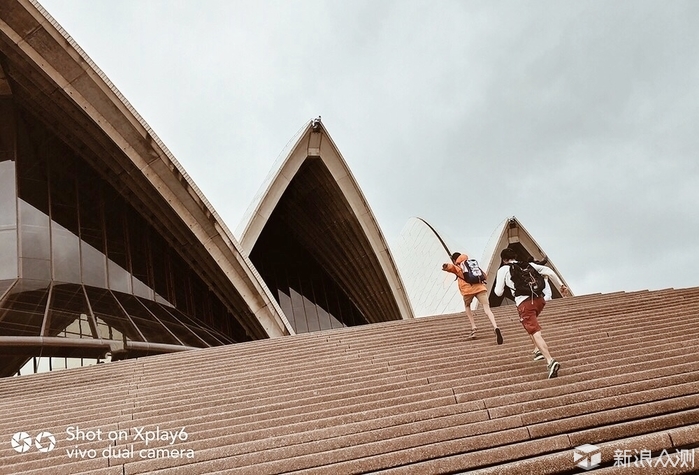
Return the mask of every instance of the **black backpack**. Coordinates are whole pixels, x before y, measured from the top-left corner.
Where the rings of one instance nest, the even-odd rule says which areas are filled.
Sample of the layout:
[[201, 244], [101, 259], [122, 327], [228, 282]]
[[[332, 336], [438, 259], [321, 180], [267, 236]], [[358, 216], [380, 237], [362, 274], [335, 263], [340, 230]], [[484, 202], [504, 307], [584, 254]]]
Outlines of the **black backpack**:
[[546, 283], [544, 277], [528, 263], [515, 262], [509, 264], [511, 277], [515, 287], [514, 292], [514, 296], [521, 296], [542, 297]]
[[470, 284], [485, 283], [485, 274], [479, 266], [477, 259], [469, 259], [464, 261], [460, 265], [461, 269], [464, 275], [464, 280]]

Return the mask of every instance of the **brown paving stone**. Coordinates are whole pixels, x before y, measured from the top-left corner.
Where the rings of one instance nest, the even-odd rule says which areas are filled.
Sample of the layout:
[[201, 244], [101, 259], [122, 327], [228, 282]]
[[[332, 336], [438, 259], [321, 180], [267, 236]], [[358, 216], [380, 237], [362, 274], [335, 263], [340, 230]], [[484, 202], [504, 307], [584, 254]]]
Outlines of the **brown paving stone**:
[[699, 424], [695, 423], [695, 424], [677, 428], [669, 431], [670, 436], [672, 441], [673, 447], [680, 447], [687, 446], [699, 448]]
[[[577, 416], [564, 418], [559, 420], [552, 416], [549, 421], [542, 422], [528, 426], [533, 437], [543, 437], [562, 432], [586, 429], [616, 424], [626, 421], [633, 421], [642, 418], [646, 419], [657, 415], [696, 408], [699, 404], [699, 393], [685, 397], [652, 402], [629, 407], [616, 408], [594, 413], [587, 413]], [[545, 418], [539, 415], [538, 420]]]
[[[69, 423], [91, 424], [130, 429], [142, 426], [186, 427], [191, 438], [177, 447], [196, 450], [196, 459], [111, 460], [115, 467], [92, 467], [111, 475], [111, 470], [124, 468], [126, 473], [284, 473], [292, 470], [334, 474], [384, 470], [404, 473], [420, 468], [424, 474], [477, 469], [485, 473], [563, 473], [562, 462], [572, 465], [572, 447], [584, 443], [597, 443], [606, 450], [621, 443], [647, 443], [654, 451], [699, 443], [699, 337], [695, 331], [699, 318], [699, 288], [591, 295], [551, 301], [541, 316], [547, 341], [564, 366], [558, 379], [546, 380], [543, 365], [529, 360], [532, 347], [510, 307], [493, 309], [507, 341], [499, 347], [484, 331], [477, 341], [463, 339], [467, 325], [464, 313], [336, 330], [122, 362], [0, 381], [0, 437], [10, 437], [20, 421], [35, 429], [57, 428]], [[0, 447], [3, 466], [42, 471], [40, 455], [57, 467], [50, 473], [77, 473], [84, 461], [67, 463], [59, 453], [18, 455], [9, 447]], [[22, 409], [29, 405], [37, 410], [30, 416]], [[660, 311], [666, 316], [663, 320], [649, 319]], [[480, 309], [476, 318], [486, 323]]]
[[[661, 415], [654, 415], [638, 420], [627, 421], [617, 424], [606, 425], [576, 432], [569, 434], [572, 444], [576, 446], [588, 443], [593, 444], [618, 439], [632, 437], [636, 435], [667, 430], [670, 435], [677, 434], [679, 441], [686, 442], [678, 445], [672, 438], [673, 447], [692, 443], [692, 427], [697, 430], [699, 422], [699, 409], [693, 409]], [[699, 434], [695, 433], [694, 441], [699, 446]], [[693, 423], [693, 426], [683, 427]], [[683, 438], [680, 434], [687, 436]]]
[[[539, 454], [570, 449], [570, 442], [565, 435], [554, 436], [554, 437], [524, 442], [446, 457], [419, 462], [376, 472], [377, 474], [392, 475], [409, 475], [417, 473], [442, 474], [451, 473], [459, 473], [467, 470], [471, 472], [478, 468], [495, 466], [513, 459], [519, 459], [527, 457], [533, 457]], [[555, 454], [553, 463], [548, 463], [547, 457], [538, 457], [535, 463], [530, 465], [537, 470], [531, 473], [554, 473], [562, 467], [563, 454]], [[551, 465], [554, 470], [547, 470], [547, 465]], [[505, 472], [500, 469], [500, 473], [510, 473], [509, 471]], [[494, 469], [496, 474], [499, 469]]]

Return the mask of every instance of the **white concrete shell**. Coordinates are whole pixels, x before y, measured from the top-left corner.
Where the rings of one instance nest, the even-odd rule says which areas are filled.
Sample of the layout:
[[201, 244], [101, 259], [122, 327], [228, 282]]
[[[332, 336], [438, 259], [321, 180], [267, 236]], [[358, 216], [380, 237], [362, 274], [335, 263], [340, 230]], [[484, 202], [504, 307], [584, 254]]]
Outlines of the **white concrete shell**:
[[[447, 242], [444, 236], [440, 235], [434, 227], [422, 218], [414, 217], [409, 219], [402, 231], [395, 249], [396, 260], [416, 316], [421, 316], [463, 312], [463, 300], [452, 275], [441, 271], [441, 263], [447, 262], [452, 252], [461, 250], [452, 242]], [[491, 278], [487, 282], [490, 305], [497, 306], [514, 303], [509, 299], [495, 296], [492, 291], [494, 284], [494, 278], [500, 266], [500, 252], [507, 247], [514, 247], [523, 259], [538, 260], [547, 259], [546, 265], [555, 271], [567, 287], [565, 280], [555, 265], [516, 218], [512, 217], [506, 219], [496, 228], [479, 261], [481, 266]], [[554, 285], [552, 289], [553, 299], [561, 296], [560, 288]], [[472, 304], [473, 310], [479, 306], [475, 298]]]
[[321, 216], [324, 222], [320, 223], [310, 218], [303, 208], [297, 207], [294, 214], [295, 228], [301, 233], [300, 239], [314, 240], [307, 247], [314, 257], [333, 277], [361, 310], [369, 322], [413, 318], [413, 312], [387, 243], [365, 198], [344, 159], [320, 120], [316, 119], [307, 124], [277, 161], [237, 231], [243, 249], [250, 254], [273, 213], [279, 207], [284, 195], [295, 180], [305, 180], [303, 189], [315, 187], [327, 200], [314, 204], [316, 216]]
[[441, 269], [442, 264], [449, 261], [452, 249], [456, 249], [453, 243], [447, 243], [434, 227], [421, 218], [417, 217], [411, 217], [401, 231], [398, 242], [394, 248], [394, 253], [399, 270], [412, 304], [416, 317], [460, 312], [464, 311], [464, 303], [453, 274], [445, 272]]
[[33, 111], [63, 140], [77, 151], [118, 189], [165, 236], [182, 251], [182, 256], [231, 310], [242, 318], [242, 323], [253, 338], [275, 337], [289, 333], [288, 324], [267, 287], [258, 277], [239, 244], [207, 200], [168, 149], [104, 74], [38, 2], [31, 0], [0, 0], [0, 60], [7, 79], [0, 84], [16, 84], [13, 96], [24, 107]]

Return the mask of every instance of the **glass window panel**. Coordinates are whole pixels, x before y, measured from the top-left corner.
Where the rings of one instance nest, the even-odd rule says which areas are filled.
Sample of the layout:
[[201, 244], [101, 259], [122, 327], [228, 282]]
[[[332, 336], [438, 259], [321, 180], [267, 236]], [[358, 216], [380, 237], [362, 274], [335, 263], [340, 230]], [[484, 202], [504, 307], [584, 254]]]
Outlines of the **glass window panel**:
[[[17, 114], [16, 119], [16, 133], [17, 171], [19, 188], [18, 193], [19, 197], [34, 206], [38, 208], [48, 215], [48, 188], [47, 165], [45, 155], [41, 153], [42, 145], [45, 139], [44, 127], [38, 124], [27, 115]], [[33, 122], [28, 127], [27, 122]]]
[[89, 308], [81, 285], [73, 284], [60, 284], [53, 286], [51, 293], [51, 299], [47, 316], [47, 320], [45, 336], [58, 336], [72, 338], [94, 338], [88, 320]]
[[166, 256], [166, 244], [157, 236], [151, 234], [152, 243], [151, 250], [151, 254], [153, 265], [152, 269], [154, 276], [154, 285], [156, 294], [160, 295], [165, 301], [170, 300], [170, 294], [168, 291], [168, 280], [171, 274], [168, 265], [169, 261]]
[[291, 303], [291, 297], [280, 289], [278, 289], [278, 302], [283, 312], [290, 324], [292, 328], [296, 331], [297, 325], [294, 317], [292, 304]]
[[145, 298], [150, 300], [154, 299], [154, 293], [152, 289], [138, 279], [134, 277], [132, 281], [133, 285], [133, 294], [139, 297]]
[[115, 340], [122, 340], [125, 334], [127, 340], [138, 341], [145, 341], [109, 290], [100, 288], [84, 286], [97, 323], [98, 334], [100, 338]]
[[[337, 300], [334, 283], [330, 282], [322, 281], [321, 286], [322, 292], [321, 299], [318, 303], [319, 307], [319, 316], [321, 311], [326, 312], [326, 317], [330, 323], [331, 328], [342, 328], [349, 325], [336, 318], [331, 312], [325, 309], [331, 309], [332, 307], [330, 303], [331, 299], [335, 302]], [[357, 323], [361, 325], [361, 322]]]
[[0, 298], [2, 298], [7, 290], [16, 282], [16, 279], [9, 279], [7, 280], [0, 280]]
[[194, 333], [201, 339], [211, 346], [218, 346], [223, 343], [217, 339], [208, 331], [198, 327], [190, 326], [187, 327], [190, 331]]
[[67, 368], [67, 358], [63, 357], [53, 357], [51, 362], [52, 370], [65, 369]]
[[175, 300], [173, 300], [175, 306], [188, 314], [194, 313], [194, 307], [191, 303], [191, 291], [187, 274], [187, 269], [182, 261], [177, 256], [171, 255], [172, 280], [174, 287], [174, 292]]
[[76, 180], [80, 166], [71, 153], [61, 142], [55, 141], [50, 152], [49, 163], [49, 179], [51, 214], [51, 220], [75, 235], [79, 236], [78, 204], [77, 185]]
[[227, 344], [236, 343], [233, 339], [227, 337], [219, 333], [214, 333], [210, 330], [206, 329], [199, 329], [200, 334], [205, 336], [201, 336], [212, 346], [217, 346]]
[[306, 315], [306, 320], [308, 325], [308, 329], [310, 332], [317, 331], [321, 329], [316, 305], [309, 299], [304, 296], [303, 299], [304, 307], [304, 311]]
[[50, 362], [50, 358], [48, 357], [37, 357], [35, 363], [35, 373], [42, 373], [49, 372], [51, 368], [50, 368], [49, 364]]
[[28, 258], [49, 260], [50, 258], [48, 227], [44, 228], [42, 227], [21, 225], [21, 241], [22, 257]]
[[48, 298], [48, 282], [40, 282], [24, 280], [19, 280], [3, 300], [0, 310], [0, 335], [7, 336], [39, 336], [44, 318], [45, 310]]
[[329, 314], [324, 310], [320, 307], [318, 307], [318, 316], [321, 330], [326, 330], [334, 328], [333, 323]]
[[99, 363], [98, 359], [90, 358], [62, 357], [32, 357], [18, 371], [18, 375], [25, 375], [58, 370], [75, 368], [94, 365]]
[[297, 333], [304, 333], [309, 332], [304, 309], [303, 296], [294, 289], [290, 289], [290, 293], [292, 306], [292, 312], [297, 326], [296, 329]]
[[306, 320], [309, 332], [318, 331], [321, 329], [316, 306], [313, 300], [314, 298], [314, 288], [313, 283], [309, 275], [307, 274], [300, 276], [301, 293], [303, 297], [303, 311], [306, 316]]
[[167, 307], [173, 307], [175, 306], [166, 299], [160, 295], [156, 293], [155, 296], [155, 301], [158, 303]]
[[183, 322], [186, 327], [207, 343], [213, 346], [216, 346], [222, 344], [218, 340], [211, 336], [213, 335], [207, 331], [207, 326], [205, 323], [192, 318], [175, 308], [171, 308], [166, 310], [175, 316], [179, 321]]
[[177, 309], [176, 307], [166, 306], [165, 310], [169, 313], [178, 321], [183, 325], [192, 326], [199, 326], [200, 324], [205, 325], [203, 322], [200, 322], [194, 318], [191, 317]]
[[15, 170], [15, 163], [11, 161], [4, 161], [0, 163], [0, 230], [4, 227], [16, 227], [17, 223], [16, 183]]
[[50, 261], [45, 259], [28, 259], [22, 258], [20, 260], [21, 276], [23, 279], [38, 280], [51, 280], [51, 274]]
[[125, 222], [126, 205], [123, 200], [113, 189], [107, 187], [104, 189], [105, 209], [105, 214], [109, 217], [105, 221], [106, 231], [108, 266], [109, 288], [116, 291], [131, 293], [131, 276], [129, 270], [129, 265], [127, 251], [127, 240]]
[[[198, 319], [219, 330], [224, 329], [223, 321], [218, 321], [214, 318], [214, 314], [213, 310], [214, 306], [212, 300], [216, 299], [215, 294], [208, 289], [198, 277], [187, 268], [190, 277], [189, 281], [191, 288], [192, 310], [187, 313], [195, 315]], [[228, 326], [224, 326], [227, 332], [229, 330]], [[227, 315], [227, 311], [223, 315]]]
[[80, 262], [80, 245], [78, 236], [56, 223], [52, 221], [52, 249], [53, 273], [55, 281], [70, 283], [81, 283]]
[[110, 259], [107, 263], [109, 280], [109, 288], [118, 292], [131, 293], [131, 275], [123, 268]]
[[141, 332], [145, 338], [145, 340], [151, 343], [155, 343], [179, 345], [181, 344], [162, 324], [152, 319], [149, 320], [132, 317], [130, 318], [136, 326]]
[[245, 328], [236, 316], [229, 311], [227, 307], [223, 304], [214, 293], [209, 290], [212, 320], [215, 322], [214, 328], [218, 330], [234, 342], [240, 342], [252, 340]]
[[49, 236], [49, 221], [48, 216], [24, 201], [20, 199], [21, 245], [21, 249], [22, 257], [45, 259], [50, 259]]
[[[36, 210], [38, 215], [48, 216], [48, 183], [44, 180], [29, 179], [20, 175], [18, 181], [20, 202], [23, 202], [31, 208]], [[22, 219], [28, 224], [36, 224], [27, 220], [28, 217], [22, 215], [22, 209], [20, 206], [20, 219]], [[22, 163], [21, 159], [18, 163]]]
[[[104, 316], [100, 314], [95, 314], [96, 330], [97, 330], [98, 338], [109, 340], [124, 341], [124, 333], [120, 330], [124, 328], [124, 326], [121, 322], [115, 321], [112, 317], [102, 318]], [[134, 341], [135, 339], [126, 337], [127, 341], [129, 340]], [[135, 334], [134, 330], [131, 334]], [[140, 341], [137, 338], [135, 341]]]
[[137, 298], [131, 295], [120, 293], [114, 293], [115, 297], [125, 310], [131, 317], [134, 324], [138, 327], [149, 342], [171, 344], [181, 344]]
[[19, 199], [19, 207], [20, 221], [22, 225], [42, 228], [48, 230], [49, 222], [49, 216], [43, 211], [42, 211], [23, 199]]
[[93, 338], [92, 330], [89, 321], [88, 315], [83, 313], [74, 318], [63, 330], [56, 335], [51, 336], [56, 336], [70, 338]]
[[[296, 238], [285, 223], [283, 218], [274, 212], [250, 254], [250, 258], [265, 282], [274, 292], [285, 315], [297, 333], [320, 330], [332, 325], [332, 328], [366, 323], [364, 318], [345, 292]], [[284, 266], [280, 266], [278, 262], [285, 262]]]
[[105, 288], [106, 286], [106, 258], [104, 254], [85, 242], [83, 242], [81, 246], [81, 259], [83, 279], [84, 284], [94, 286]]
[[127, 215], [127, 225], [129, 232], [129, 241], [133, 279], [134, 293], [140, 296], [153, 299], [152, 273], [150, 270], [151, 266], [151, 262], [149, 250], [148, 227], [144, 221], [134, 212], [130, 211]]
[[15, 108], [14, 101], [11, 95], [3, 95], [0, 99], [0, 162], [14, 160], [15, 152], [15, 139], [14, 110]]
[[103, 253], [105, 250], [104, 235], [101, 200], [101, 193], [99, 187], [103, 186], [104, 182], [96, 177], [87, 169], [82, 169], [78, 179], [79, 183], [79, 208], [80, 238], [98, 251]]
[[176, 318], [167, 310], [163, 307], [155, 302], [147, 300], [140, 300], [144, 305], [186, 346], [199, 347], [205, 346], [203, 341], [195, 335], [192, 331]]
[[65, 358], [66, 369], [76, 368], [80, 367], [89, 366], [97, 363], [97, 359], [79, 358]]
[[0, 279], [11, 279], [19, 277], [18, 269], [17, 230], [15, 229], [4, 229], [0, 231]]

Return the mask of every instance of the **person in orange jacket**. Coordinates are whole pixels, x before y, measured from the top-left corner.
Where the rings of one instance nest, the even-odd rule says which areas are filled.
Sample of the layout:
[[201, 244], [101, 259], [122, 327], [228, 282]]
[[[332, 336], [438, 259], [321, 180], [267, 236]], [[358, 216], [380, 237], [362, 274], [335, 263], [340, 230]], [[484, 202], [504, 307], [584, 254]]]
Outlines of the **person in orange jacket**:
[[468, 255], [456, 252], [452, 254], [451, 258], [452, 262], [442, 264], [442, 270], [455, 274], [457, 278], [459, 290], [463, 297], [465, 308], [465, 312], [471, 324], [471, 331], [470, 338], [476, 338], [477, 328], [471, 306], [474, 296], [482, 306], [492, 325], [496, 334], [496, 338], [497, 344], [503, 344], [503, 339], [502, 334], [496, 322], [495, 317], [490, 308], [487, 296], [487, 289], [485, 283], [470, 284], [465, 279], [460, 264], [469, 259]]

